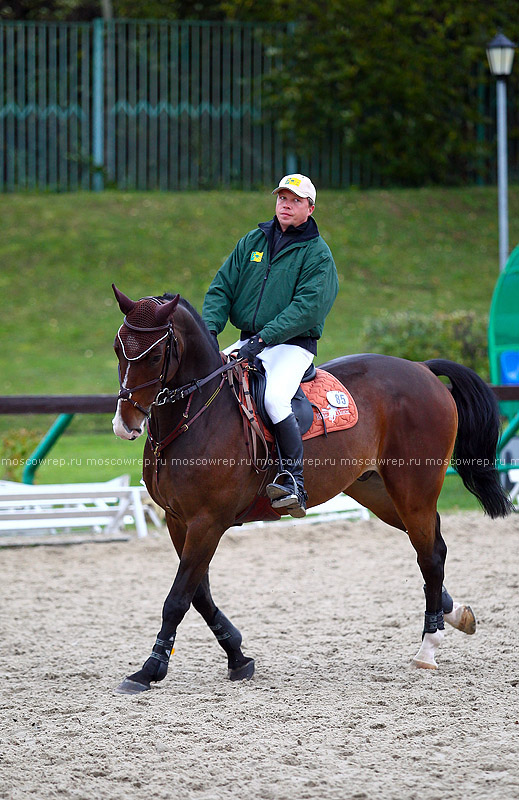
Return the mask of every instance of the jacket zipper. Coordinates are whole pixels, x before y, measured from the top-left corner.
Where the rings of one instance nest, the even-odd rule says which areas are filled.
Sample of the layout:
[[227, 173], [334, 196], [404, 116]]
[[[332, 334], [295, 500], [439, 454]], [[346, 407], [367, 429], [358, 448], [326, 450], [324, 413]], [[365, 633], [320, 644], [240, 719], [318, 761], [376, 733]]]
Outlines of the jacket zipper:
[[263, 278], [262, 284], [259, 296], [252, 320], [252, 330], [255, 334], [255, 326], [256, 318], [259, 308], [264, 290], [268, 276], [270, 272], [271, 266], [271, 261], [269, 260], [268, 264], [267, 269]]
[[[257, 315], [268, 277], [271, 269], [272, 262], [269, 258], [268, 266], [262, 281], [262, 284], [257, 304], [253, 315], [252, 322], [252, 330], [255, 334], [255, 324]], [[291, 249], [297, 249], [298, 243], [293, 244], [295, 245], [290, 245], [279, 252], [285, 252]], [[278, 253], [275, 257], [280, 254]]]

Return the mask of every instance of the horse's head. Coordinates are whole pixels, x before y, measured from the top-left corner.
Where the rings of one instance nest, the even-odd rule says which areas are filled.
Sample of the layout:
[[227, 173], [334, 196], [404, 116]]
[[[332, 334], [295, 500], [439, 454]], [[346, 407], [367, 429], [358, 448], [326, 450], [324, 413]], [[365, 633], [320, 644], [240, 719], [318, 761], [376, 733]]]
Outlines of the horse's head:
[[116, 413], [113, 422], [114, 433], [124, 439], [136, 439], [144, 432], [146, 419], [149, 415], [151, 406], [158, 393], [178, 369], [179, 361], [178, 341], [175, 335], [172, 318], [179, 300], [179, 295], [166, 302], [158, 298], [148, 297], [134, 302], [112, 285], [113, 290], [124, 317], [124, 321], [117, 333], [114, 343], [114, 348], [119, 361], [120, 389]]

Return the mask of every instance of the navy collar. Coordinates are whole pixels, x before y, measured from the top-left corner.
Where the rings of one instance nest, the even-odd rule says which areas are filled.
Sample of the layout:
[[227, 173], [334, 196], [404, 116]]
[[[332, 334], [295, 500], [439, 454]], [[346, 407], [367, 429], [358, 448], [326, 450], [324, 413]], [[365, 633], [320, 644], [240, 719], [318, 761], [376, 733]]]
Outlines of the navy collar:
[[277, 217], [275, 216], [267, 222], [261, 223], [258, 226], [266, 236], [270, 245], [273, 240], [275, 235], [282, 238], [287, 244], [291, 243], [308, 241], [319, 236], [319, 229], [312, 215], [301, 225], [297, 227], [290, 225], [285, 232], [282, 232]]

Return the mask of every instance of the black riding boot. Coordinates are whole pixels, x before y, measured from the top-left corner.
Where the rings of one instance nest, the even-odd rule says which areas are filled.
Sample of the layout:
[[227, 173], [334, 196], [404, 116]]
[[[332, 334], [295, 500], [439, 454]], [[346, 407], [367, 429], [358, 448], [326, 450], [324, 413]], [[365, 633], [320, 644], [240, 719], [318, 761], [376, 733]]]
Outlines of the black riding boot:
[[292, 412], [286, 419], [274, 425], [275, 436], [282, 457], [281, 470], [277, 475], [273, 483], [267, 485], [266, 492], [271, 502], [272, 507], [286, 512], [295, 517], [304, 517], [306, 513], [306, 504], [307, 496], [304, 489], [303, 472], [303, 446], [300, 430], [295, 416]]

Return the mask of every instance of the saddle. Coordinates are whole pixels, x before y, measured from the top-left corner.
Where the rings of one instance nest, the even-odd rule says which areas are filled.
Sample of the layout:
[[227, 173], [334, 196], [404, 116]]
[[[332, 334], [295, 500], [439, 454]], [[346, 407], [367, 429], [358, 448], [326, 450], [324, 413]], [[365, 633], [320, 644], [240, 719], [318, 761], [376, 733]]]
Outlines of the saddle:
[[[250, 369], [248, 373], [249, 379], [249, 390], [258, 415], [266, 429], [273, 435], [274, 427], [266, 411], [264, 400], [266, 384], [266, 377], [263, 366], [260, 360], [256, 359], [254, 369]], [[316, 406], [310, 402], [300, 384], [291, 402], [292, 410], [298, 423], [302, 436], [310, 429], [314, 420], [314, 408], [318, 410]], [[301, 380], [301, 384], [313, 381], [316, 376], [316, 366], [312, 363], [305, 372]]]
[[[351, 394], [334, 375], [311, 365], [304, 374], [302, 381], [292, 401], [292, 408], [297, 420], [304, 440], [353, 427], [357, 423], [358, 415], [357, 406]], [[243, 420], [245, 440], [250, 453], [252, 466], [258, 472], [266, 472], [273, 466], [271, 445], [274, 441], [273, 425], [265, 410], [264, 397], [266, 378], [262, 369], [258, 368], [250, 369], [238, 363], [227, 374], [227, 379], [236, 398]], [[264, 456], [259, 456], [262, 449]]]

